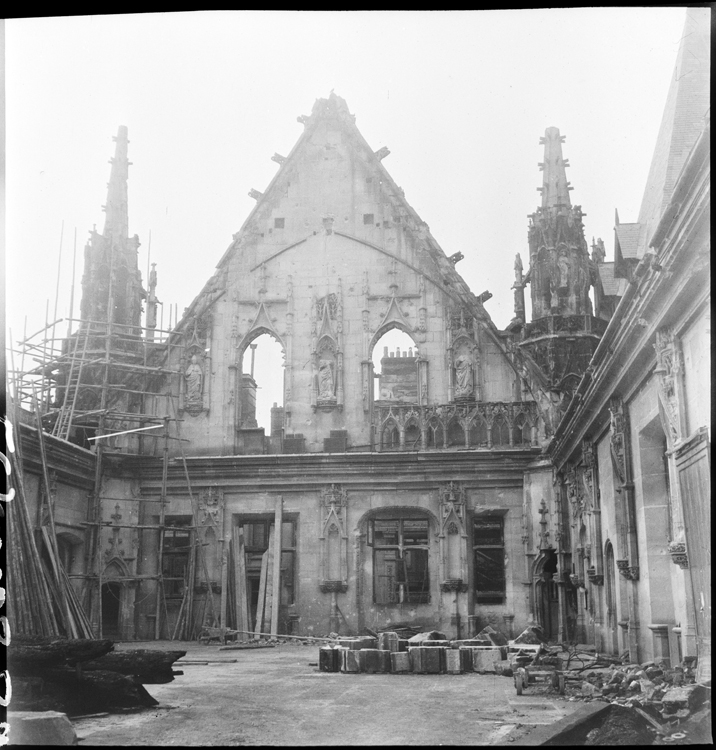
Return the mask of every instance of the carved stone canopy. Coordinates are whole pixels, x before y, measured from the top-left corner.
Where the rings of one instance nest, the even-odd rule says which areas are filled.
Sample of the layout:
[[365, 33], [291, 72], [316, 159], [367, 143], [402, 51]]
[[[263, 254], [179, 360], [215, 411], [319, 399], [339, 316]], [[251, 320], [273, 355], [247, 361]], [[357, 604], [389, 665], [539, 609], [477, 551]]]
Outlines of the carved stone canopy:
[[685, 543], [673, 541], [669, 543], [668, 549], [673, 563], [684, 569], [689, 569], [689, 561]]

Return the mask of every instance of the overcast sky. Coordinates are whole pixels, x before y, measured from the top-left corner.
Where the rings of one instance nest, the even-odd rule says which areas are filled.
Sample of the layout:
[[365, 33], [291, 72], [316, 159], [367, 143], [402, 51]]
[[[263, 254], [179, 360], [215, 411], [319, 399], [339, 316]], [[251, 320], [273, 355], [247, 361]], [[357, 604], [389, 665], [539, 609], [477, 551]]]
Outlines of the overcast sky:
[[52, 318], [62, 223], [64, 227], [58, 318], [69, 314], [73, 237], [77, 231], [76, 316], [84, 246], [93, 225], [100, 231], [117, 126], [128, 126], [130, 169], [129, 194], [130, 232], [140, 237], [140, 268], [145, 277], [151, 231], [151, 261], [156, 261], [166, 326], [170, 302], [183, 311], [200, 290], [255, 203], [247, 191], [265, 189], [278, 167], [269, 157], [289, 153], [304, 128], [295, 119], [332, 90], [345, 99], [360, 131], [374, 150], [387, 145], [392, 153], [383, 163], [448, 256], [460, 250], [465, 256], [456, 268], [477, 295], [488, 289], [494, 296], [485, 306], [500, 329], [512, 318], [513, 260], [518, 251], [527, 265], [527, 217], [539, 204], [541, 137], [553, 125], [564, 135], [572, 202], [583, 206], [587, 238], [602, 237], [612, 260], [614, 208], [624, 222], [636, 220], [682, 30], [685, 9], [641, 7], [447, 12], [332, 12], [242, 11], [14, 19], [6, 21], [7, 165], [7, 324], [19, 340], [26, 316], [28, 334], [44, 326], [46, 299]]

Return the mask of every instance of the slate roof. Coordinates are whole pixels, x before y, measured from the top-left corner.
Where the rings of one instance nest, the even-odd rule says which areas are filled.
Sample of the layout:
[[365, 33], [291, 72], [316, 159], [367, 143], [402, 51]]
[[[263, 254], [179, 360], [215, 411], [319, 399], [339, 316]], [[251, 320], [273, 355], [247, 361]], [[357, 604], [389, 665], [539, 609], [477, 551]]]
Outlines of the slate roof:
[[620, 223], [615, 227], [617, 239], [620, 247], [622, 259], [638, 258], [639, 241], [643, 226], [638, 223]]
[[608, 262], [598, 265], [603, 291], [605, 296], [622, 296], [626, 290], [627, 284], [627, 280], [623, 278], [615, 278], [614, 271], [614, 262]]

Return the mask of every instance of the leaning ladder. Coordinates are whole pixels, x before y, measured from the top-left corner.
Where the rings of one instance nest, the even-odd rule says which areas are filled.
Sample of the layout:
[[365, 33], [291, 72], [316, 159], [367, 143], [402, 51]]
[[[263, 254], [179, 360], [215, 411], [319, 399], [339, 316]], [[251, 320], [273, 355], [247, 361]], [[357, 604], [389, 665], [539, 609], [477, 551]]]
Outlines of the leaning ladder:
[[84, 330], [84, 338], [81, 356], [78, 358], [77, 353], [80, 345], [81, 333], [77, 334], [64, 398], [60, 413], [53, 429], [53, 435], [68, 440], [80, 385], [82, 372], [89, 339], [89, 329]]

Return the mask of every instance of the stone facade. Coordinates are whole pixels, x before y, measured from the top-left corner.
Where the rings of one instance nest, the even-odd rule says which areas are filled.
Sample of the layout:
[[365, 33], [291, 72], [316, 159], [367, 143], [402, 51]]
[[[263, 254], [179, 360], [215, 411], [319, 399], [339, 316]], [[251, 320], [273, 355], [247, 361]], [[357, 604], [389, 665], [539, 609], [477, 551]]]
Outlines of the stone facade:
[[[464, 638], [489, 624], [511, 637], [536, 621], [554, 641], [591, 642], [607, 653], [629, 652], [634, 661], [698, 653], [704, 675], [710, 668], [710, 547], [703, 530], [709, 527], [708, 332], [708, 134], [706, 68], [688, 61], [707, 60], [705, 11], [690, 10], [679, 60], [639, 223], [617, 224], [614, 262], [607, 262], [601, 239], [587, 252], [580, 207], [570, 202], [559, 130], [547, 129], [541, 205], [529, 220], [529, 270], [515, 259], [515, 319], [502, 332], [456, 270], [461, 254], [446, 255], [383, 166], [388, 149], [371, 150], [359, 132], [345, 102], [335, 95], [317, 101], [299, 139], [264, 192], [250, 191], [257, 202], [210, 278], [170, 333], [156, 331], [156, 271], [144, 293], [126, 226], [126, 130], [119, 133], [104, 235], [94, 235], [86, 254], [82, 315], [130, 327], [124, 346], [111, 351], [122, 394], [111, 404], [106, 393], [82, 406], [84, 422], [70, 428], [65, 412], [74, 395], [72, 369], [60, 368], [48, 447], [58, 529], [67, 537], [63, 561], [93, 620], [105, 634], [125, 638], [171, 637], [182, 616], [195, 636], [203, 626], [234, 626], [236, 539], [242, 538], [250, 630], [268, 579], [267, 550], [280, 548], [280, 563], [272, 581], [279, 633], [358, 633], [407, 623]], [[256, 340], [267, 333], [282, 349], [282, 398], [271, 411], [270, 435], [257, 425], [256, 394], [262, 385], [249, 362]], [[41, 515], [42, 484], [35, 426], [22, 425], [27, 496], [36, 500], [30, 515]], [[125, 271], [122, 307], [100, 306], [102, 262], [106, 249]], [[411, 338], [408, 349], [383, 351], [382, 336], [396, 329]], [[143, 297], [149, 310], [144, 342], [133, 331]], [[79, 384], [91, 391], [113, 367], [86, 372]], [[106, 432], [121, 433], [90, 449], [90, 440]], [[525, 288], [530, 285], [532, 320], [525, 319]], [[67, 347], [85, 346], [80, 333]]]

